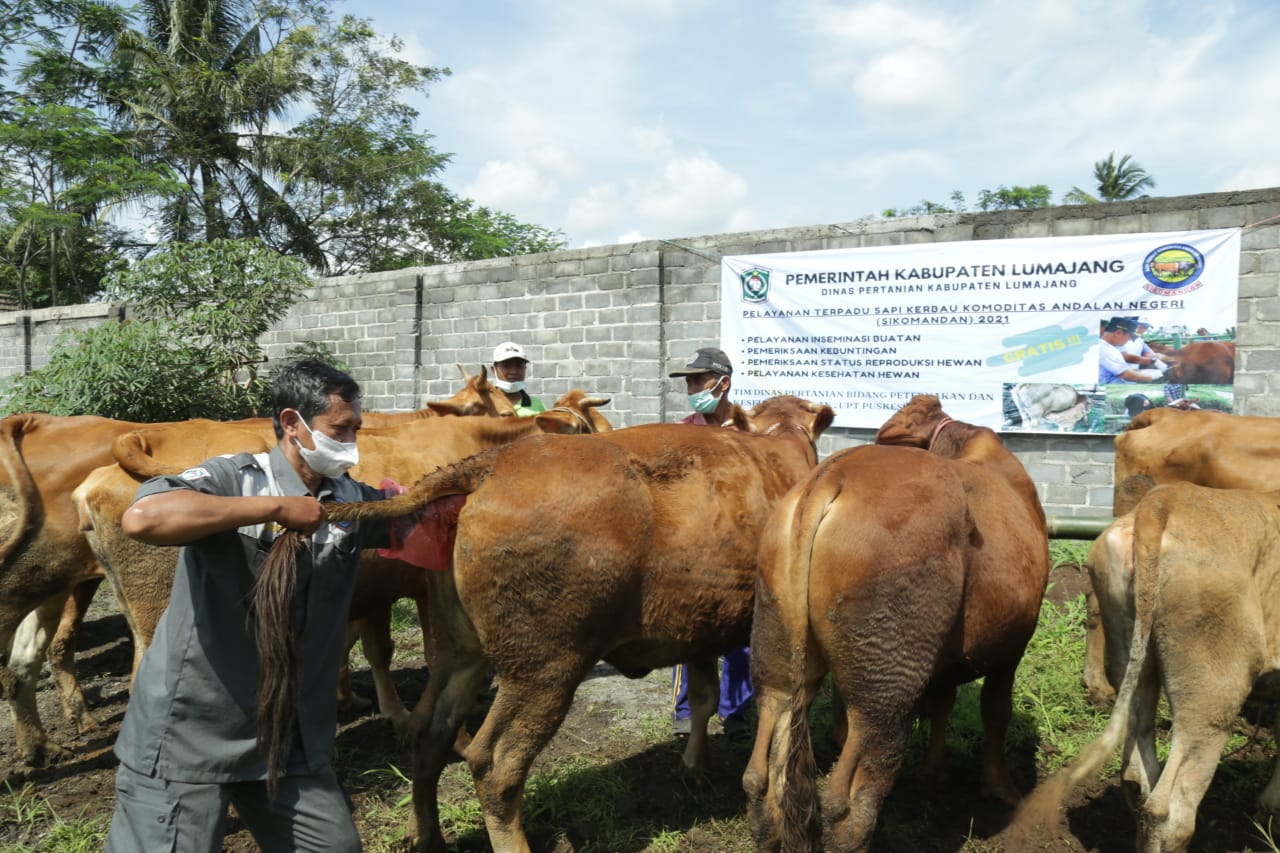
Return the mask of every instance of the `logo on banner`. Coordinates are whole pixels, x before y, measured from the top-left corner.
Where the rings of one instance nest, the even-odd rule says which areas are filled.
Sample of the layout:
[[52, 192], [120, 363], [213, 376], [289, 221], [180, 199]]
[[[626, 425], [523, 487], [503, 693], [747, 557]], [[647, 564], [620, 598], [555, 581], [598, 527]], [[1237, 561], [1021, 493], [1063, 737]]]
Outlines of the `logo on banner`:
[[754, 267], [743, 272], [739, 276], [742, 288], [742, 297], [743, 301], [754, 303], [767, 302], [769, 287], [770, 270], [758, 267]]
[[1143, 272], [1147, 282], [1143, 286], [1145, 290], [1160, 295], [1180, 295], [1199, 289], [1204, 283], [1201, 279], [1205, 262], [1203, 254], [1192, 245], [1178, 243], [1160, 246], [1148, 254], [1143, 263]]

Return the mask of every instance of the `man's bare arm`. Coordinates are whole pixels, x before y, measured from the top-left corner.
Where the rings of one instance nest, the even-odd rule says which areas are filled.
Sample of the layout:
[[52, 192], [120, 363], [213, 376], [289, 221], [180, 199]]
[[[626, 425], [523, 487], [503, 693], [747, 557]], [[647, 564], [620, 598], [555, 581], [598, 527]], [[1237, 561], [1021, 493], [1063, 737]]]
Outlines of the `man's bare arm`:
[[145, 496], [127, 509], [122, 518], [122, 529], [128, 536], [151, 545], [181, 545], [196, 541], [210, 535], [248, 525], [270, 522], [307, 534], [315, 531], [325, 519], [326, 511], [320, 502], [310, 496], [220, 496], [185, 490], [177, 490]]

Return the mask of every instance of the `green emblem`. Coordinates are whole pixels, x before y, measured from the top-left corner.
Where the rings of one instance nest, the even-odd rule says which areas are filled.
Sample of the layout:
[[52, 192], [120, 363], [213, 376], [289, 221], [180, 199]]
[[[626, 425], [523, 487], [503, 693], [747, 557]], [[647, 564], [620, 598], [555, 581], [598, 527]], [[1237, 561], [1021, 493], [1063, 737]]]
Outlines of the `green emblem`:
[[768, 297], [770, 270], [754, 267], [740, 274], [740, 279], [742, 286], [742, 299], [747, 302], [758, 303], [767, 301]]

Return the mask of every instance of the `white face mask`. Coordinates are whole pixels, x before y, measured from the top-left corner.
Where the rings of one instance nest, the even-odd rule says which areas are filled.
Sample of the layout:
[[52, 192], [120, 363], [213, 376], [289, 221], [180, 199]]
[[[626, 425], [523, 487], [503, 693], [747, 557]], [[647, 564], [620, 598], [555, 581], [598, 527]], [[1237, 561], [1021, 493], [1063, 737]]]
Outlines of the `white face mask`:
[[525, 386], [525, 381], [519, 381], [509, 382], [496, 378], [491, 381], [496, 387], [506, 393], [518, 393], [524, 390]]
[[313, 438], [315, 449], [307, 449], [294, 439], [303, 460], [316, 472], [326, 477], [338, 477], [359, 462], [357, 444], [340, 442], [322, 433], [313, 430], [299, 414], [299, 421]]

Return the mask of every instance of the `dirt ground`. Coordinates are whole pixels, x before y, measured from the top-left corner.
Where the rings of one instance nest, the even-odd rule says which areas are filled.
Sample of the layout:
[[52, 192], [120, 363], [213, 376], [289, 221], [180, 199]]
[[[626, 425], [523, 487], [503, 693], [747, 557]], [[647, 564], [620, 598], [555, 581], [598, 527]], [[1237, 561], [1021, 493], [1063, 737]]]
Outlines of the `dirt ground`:
[[[690, 778], [680, 771], [679, 742], [661, 735], [661, 713], [668, 705], [668, 685], [661, 673], [632, 682], [601, 664], [579, 690], [570, 716], [540, 762], [587, 753], [612, 764], [627, 785], [617, 801], [616, 823], [661, 826], [685, 836], [678, 849], [705, 853], [747, 849], [744, 843], [706, 829], [740, 817], [746, 808], [740, 780], [751, 744], [731, 741], [713, 727], [713, 769], [707, 778]], [[30, 782], [58, 816], [109, 815], [113, 805], [115, 760], [110, 748], [125, 711], [132, 650], [124, 621], [104, 587], [90, 613], [79, 642], [78, 669], [91, 707], [102, 725], [98, 731], [80, 738], [64, 723], [51, 681], [46, 677], [40, 688], [40, 710], [55, 739], [73, 749], [75, 757], [38, 770], [19, 765], [14, 749], [11, 721], [6, 713], [0, 728], [0, 774], [14, 792]], [[952, 760], [944, 784], [924, 784], [908, 764], [881, 814], [872, 849], [888, 851], [1001, 851], [1001, 833], [1010, 816], [1007, 808], [979, 797], [979, 771], [975, 763]], [[1248, 818], [1257, 786], [1243, 802], [1241, 778], [1265, 782], [1273, 755], [1269, 736], [1225, 759], [1201, 808], [1194, 852], [1270, 850]], [[366, 815], [373, 800], [399, 796], [404, 789], [388, 770], [391, 763], [408, 770], [408, 751], [387, 722], [370, 713], [342, 717], [335, 762], [359, 815]], [[1133, 850], [1134, 824], [1114, 778], [1093, 783], [1073, 800], [1065, 818], [1063, 840], [1043, 849], [1119, 853]], [[526, 823], [534, 850], [599, 850], [590, 821], [570, 823], [546, 813], [528, 815]], [[422, 693], [428, 674], [411, 653], [393, 672], [400, 693], [410, 705]], [[1054, 571], [1049, 598], [1060, 602], [1083, 592], [1088, 578], [1078, 566], [1063, 566]], [[1011, 749], [1010, 764], [1016, 783], [1028, 791], [1038, 778], [1034, 743]], [[7, 810], [0, 812], [0, 851], [26, 842]], [[257, 850], [247, 832], [233, 823], [225, 850]], [[818, 731], [816, 745], [820, 770], [828, 769], [835, 756], [827, 733]], [[457, 839], [458, 850], [488, 850], [482, 831]], [[371, 697], [372, 682], [362, 670], [356, 676], [356, 689]], [[658, 849], [639, 841], [630, 850]], [[362, 834], [386, 829], [362, 824]]]

